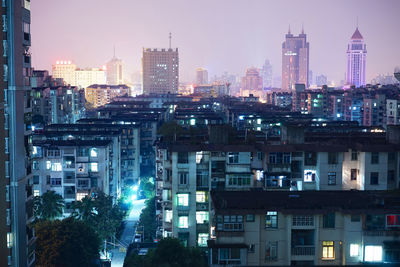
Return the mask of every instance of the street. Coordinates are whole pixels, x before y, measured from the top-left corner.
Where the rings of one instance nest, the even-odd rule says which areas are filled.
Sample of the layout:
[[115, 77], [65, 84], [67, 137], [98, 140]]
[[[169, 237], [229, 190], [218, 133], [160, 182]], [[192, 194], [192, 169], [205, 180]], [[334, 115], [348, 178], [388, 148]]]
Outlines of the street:
[[[124, 230], [119, 240], [126, 248], [130, 245], [129, 244], [133, 242], [133, 240], [135, 232], [134, 225], [139, 219], [142, 210], [145, 206], [145, 199], [141, 199], [143, 200], [136, 200], [132, 203], [132, 207], [131, 211], [129, 215], [125, 221], [126, 222]], [[112, 250], [113, 254], [111, 267], [122, 267], [126, 253], [127, 252], [120, 252], [119, 247], [116, 248]], [[120, 242], [116, 242], [117, 244]]]

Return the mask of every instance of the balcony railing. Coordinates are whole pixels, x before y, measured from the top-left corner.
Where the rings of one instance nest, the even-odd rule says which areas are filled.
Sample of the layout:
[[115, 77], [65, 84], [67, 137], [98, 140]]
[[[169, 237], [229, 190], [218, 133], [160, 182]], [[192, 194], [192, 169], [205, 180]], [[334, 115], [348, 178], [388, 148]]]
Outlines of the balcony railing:
[[290, 253], [294, 256], [311, 256], [315, 255], [315, 248], [312, 244], [311, 246], [298, 246], [292, 247], [292, 253]]

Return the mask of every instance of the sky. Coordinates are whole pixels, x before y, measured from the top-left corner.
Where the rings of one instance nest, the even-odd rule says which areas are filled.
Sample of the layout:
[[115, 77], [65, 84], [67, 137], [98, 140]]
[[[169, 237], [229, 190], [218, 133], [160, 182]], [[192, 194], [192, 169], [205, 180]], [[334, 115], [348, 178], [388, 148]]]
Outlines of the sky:
[[357, 17], [360, 31], [367, 45], [367, 82], [378, 74], [392, 74], [395, 67], [400, 65], [400, 0], [395, 0], [201, 0], [38, 0], [31, 3], [32, 62], [35, 69], [49, 69], [58, 60], [71, 60], [79, 67], [100, 67], [112, 58], [114, 45], [117, 57], [123, 60], [127, 76], [141, 69], [142, 48], [168, 48], [168, 34], [172, 31], [172, 47], [179, 47], [180, 71], [180, 82], [192, 82], [195, 78], [195, 69], [202, 66], [209, 70], [209, 78], [226, 72], [243, 76], [247, 67], [262, 67], [266, 59], [270, 60], [273, 66], [273, 76], [281, 76], [281, 47], [290, 24], [292, 34], [299, 34], [303, 24], [310, 46], [310, 68], [314, 75], [326, 74], [329, 81], [334, 81], [338, 84], [345, 77], [347, 44], [357, 25]]

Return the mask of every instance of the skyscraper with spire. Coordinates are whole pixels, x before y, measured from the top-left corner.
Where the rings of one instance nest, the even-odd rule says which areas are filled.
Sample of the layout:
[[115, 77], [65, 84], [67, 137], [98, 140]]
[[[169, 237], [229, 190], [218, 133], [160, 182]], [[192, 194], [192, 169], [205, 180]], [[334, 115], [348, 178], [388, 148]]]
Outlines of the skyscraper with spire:
[[296, 84], [304, 84], [307, 88], [309, 85], [308, 77], [309, 69], [309, 44], [306, 39], [306, 35], [303, 28], [302, 31], [298, 36], [294, 36], [291, 32], [289, 26], [289, 30], [285, 37], [286, 38], [282, 45], [282, 90], [294, 90]]
[[124, 84], [123, 65], [122, 60], [115, 57], [115, 46], [114, 48], [114, 53], [113, 57], [107, 64], [106, 72], [107, 74], [107, 84], [112, 85], [119, 85]]
[[346, 83], [348, 85], [353, 85], [357, 87], [365, 86], [366, 61], [367, 52], [363, 37], [360, 32], [357, 25], [357, 27], [351, 38], [350, 42], [347, 49], [347, 60]]

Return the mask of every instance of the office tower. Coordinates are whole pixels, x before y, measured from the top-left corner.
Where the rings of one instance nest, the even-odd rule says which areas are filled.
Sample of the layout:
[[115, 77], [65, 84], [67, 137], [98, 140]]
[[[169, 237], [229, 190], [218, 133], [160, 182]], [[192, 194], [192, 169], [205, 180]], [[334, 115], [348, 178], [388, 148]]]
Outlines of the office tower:
[[71, 61], [62, 60], [60, 61], [56, 61], [56, 64], [52, 65], [52, 74], [53, 78], [59, 78], [63, 79], [65, 83], [74, 86], [75, 84], [75, 73], [76, 65], [71, 62]]
[[282, 46], [282, 89], [287, 90], [294, 90], [296, 84], [305, 84], [306, 88], [309, 86], [308, 76], [309, 72], [309, 44], [306, 39], [306, 35], [302, 29], [302, 33], [297, 36], [292, 35], [289, 28], [289, 32], [286, 35], [286, 39]]
[[3, 30], [2, 41], [3, 45], [2, 68], [1, 90], [6, 90], [1, 94], [0, 122], [1, 126], [0, 135], [1, 144], [0, 159], [0, 179], [1, 183], [0, 194], [0, 227], [1, 231], [0, 252], [0, 266], [33, 266], [35, 257], [34, 250], [34, 238], [31, 224], [33, 219], [33, 203], [31, 165], [29, 159], [31, 145], [29, 139], [31, 123], [31, 113], [30, 86], [29, 81], [31, 70], [31, 60], [29, 48], [31, 43], [30, 28], [30, 1], [20, 1], [4, 0], [2, 4], [2, 20]]
[[273, 87], [272, 74], [272, 66], [269, 60], [267, 59], [264, 64], [262, 70], [263, 88], [269, 88]]
[[351, 38], [349, 45], [348, 43], [347, 56], [347, 64], [346, 81], [347, 85], [353, 85], [357, 87], [365, 86], [366, 61], [367, 52], [363, 37], [357, 27]]
[[241, 89], [241, 96], [249, 96], [251, 93], [255, 96], [262, 97], [263, 81], [258, 69], [253, 67], [246, 69], [246, 76], [242, 78]]
[[159, 94], [174, 93], [178, 93], [179, 79], [179, 63], [178, 48], [174, 49], [171, 48], [167, 49], [162, 49], [160, 50], [156, 49], [144, 48], [143, 53], [142, 62], [143, 94], [150, 94], [154, 93]]
[[316, 85], [319, 86], [327, 85], [327, 76], [322, 74], [317, 76], [316, 77]]
[[196, 83], [197, 85], [201, 85], [208, 84], [208, 71], [206, 69], [202, 68], [197, 68], [196, 71]]
[[107, 64], [106, 72], [107, 74], [107, 84], [110, 85], [117, 85], [124, 84], [123, 65], [122, 60], [115, 57], [115, 53], [114, 52], [114, 56]]

